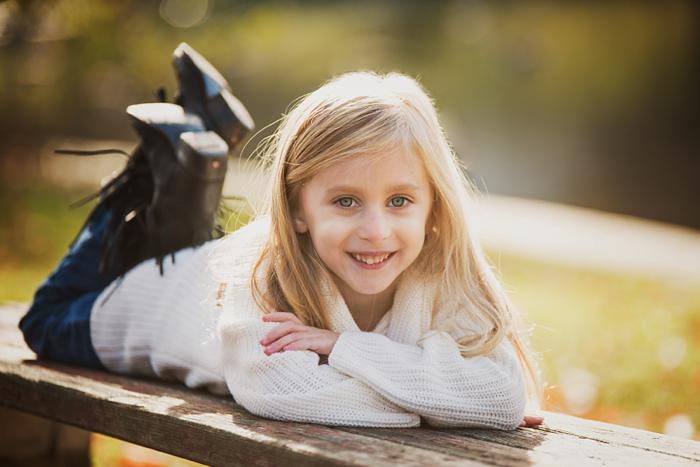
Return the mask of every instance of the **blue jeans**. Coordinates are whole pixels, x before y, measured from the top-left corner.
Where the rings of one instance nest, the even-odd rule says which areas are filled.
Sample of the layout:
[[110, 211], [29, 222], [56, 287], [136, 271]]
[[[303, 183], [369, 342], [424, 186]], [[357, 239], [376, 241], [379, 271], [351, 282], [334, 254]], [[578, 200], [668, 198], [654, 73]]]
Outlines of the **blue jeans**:
[[90, 218], [74, 243], [56, 268], [36, 291], [32, 304], [25, 316], [19, 321], [19, 326], [29, 347], [41, 358], [95, 368], [104, 368], [93, 347], [90, 332], [90, 317], [93, 305], [99, 295], [118, 275], [112, 271], [98, 273], [99, 265], [104, 247], [104, 231], [112, 215], [111, 211], [99, 204], [97, 209]]

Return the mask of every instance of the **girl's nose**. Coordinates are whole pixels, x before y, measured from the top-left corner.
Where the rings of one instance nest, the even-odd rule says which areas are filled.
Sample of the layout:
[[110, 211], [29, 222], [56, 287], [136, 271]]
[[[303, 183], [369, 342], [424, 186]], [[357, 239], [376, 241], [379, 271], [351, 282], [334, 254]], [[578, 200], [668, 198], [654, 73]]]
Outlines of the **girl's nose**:
[[375, 242], [383, 240], [387, 238], [391, 235], [391, 228], [389, 220], [385, 214], [378, 210], [368, 210], [364, 216], [362, 216], [358, 230], [358, 236], [364, 240]]

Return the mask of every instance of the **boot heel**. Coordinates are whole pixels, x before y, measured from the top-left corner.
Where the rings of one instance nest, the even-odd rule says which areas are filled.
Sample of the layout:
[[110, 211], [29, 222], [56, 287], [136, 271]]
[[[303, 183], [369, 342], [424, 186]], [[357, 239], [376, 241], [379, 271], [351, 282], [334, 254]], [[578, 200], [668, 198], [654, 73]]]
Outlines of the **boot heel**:
[[213, 234], [227, 168], [228, 145], [214, 132], [185, 132], [180, 135], [176, 152], [176, 163], [169, 178], [155, 194], [153, 202], [146, 215], [147, 224], [151, 233], [152, 242], [150, 250], [155, 253], [158, 262], [162, 265], [162, 257], [185, 247], [196, 246], [213, 238]]
[[201, 178], [209, 180], [223, 180], [226, 174], [228, 155], [228, 146], [222, 138], [212, 131], [205, 132], [185, 132], [181, 134], [177, 152], [178, 163], [186, 170], [191, 172]]
[[165, 138], [174, 150], [179, 143], [179, 136], [184, 132], [204, 132], [206, 129], [200, 117], [194, 114], [186, 113], [184, 109], [178, 105], [167, 103], [145, 103], [129, 105], [126, 110], [127, 114], [131, 117], [132, 124], [139, 135], [142, 139], [153, 138], [155, 134]]

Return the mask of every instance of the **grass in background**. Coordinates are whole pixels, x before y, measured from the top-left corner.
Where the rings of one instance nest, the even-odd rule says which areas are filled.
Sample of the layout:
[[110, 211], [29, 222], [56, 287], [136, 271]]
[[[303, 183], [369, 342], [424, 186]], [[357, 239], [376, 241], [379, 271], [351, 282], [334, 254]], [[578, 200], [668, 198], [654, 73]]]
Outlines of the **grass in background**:
[[501, 256], [498, 263], [502, 278], [515, 304], [521, 309], [526, 323], [532, 326], [531, 342], [542, 358], [542, 370], [549, 386], [546, 392], [546, 408], [604, 421], [679, 435], [686, 433], [700, 439], [700, 406], [697, 395], [700, 391], [700, 295], [700, 282], [682, 282], [584, 269], [538, 262], [510, 256]]
[[126, 442], [100, 434], [93, 434], [91, 438], [91, 467], [111, 467], [115, 466], [124, 467], [191, 467], [204, 466], [202, 464]]
[[[542, 355], [542, 369], [548, 385], [545, 409], [661, 432], [688, 433], [700, 440], [700, 406], [696, 395], [700, 392], [700, 367], [691, 363], [700, 361], [700, 281], [684, 283], [556, 265], [504, 255], [493, 255], [510, 296], [523, 313], [526, 323], [534, 327], [531, 337], [532, 345]], [[0, 227], [0, 301], [30, 302], [35, 287], [57, 264], [90, 210], [92, 205], [70, 210], [67, 206], [87, 193], [65, 191], [43, 186], [5, 187], [0, 191], [0, 207], [4, 220]], [[119, 457], [159, 457], [127, 443], [101, 436], [94, 438], [95, 460], [100, 465], [114, 465]], [[226, 227], [230, 232], [248, 221], [248, 215], [233, 216]], [[155, 465], [194, 465], [170, 456], [159, 458]], [[140, 463], [121, 459], [121, 465], [145, 465]]]
[[56, 265], [67, 249], [90, 210], [89, 206], [72, 209], [68, 205], [84, 196], [86, 192], [62, 191], [45, 186], [6, 185], [4, 182], [0, 192], [0, 211], [2, 215], [0, 226], [0, 301], [29, 302], [36, 287]]

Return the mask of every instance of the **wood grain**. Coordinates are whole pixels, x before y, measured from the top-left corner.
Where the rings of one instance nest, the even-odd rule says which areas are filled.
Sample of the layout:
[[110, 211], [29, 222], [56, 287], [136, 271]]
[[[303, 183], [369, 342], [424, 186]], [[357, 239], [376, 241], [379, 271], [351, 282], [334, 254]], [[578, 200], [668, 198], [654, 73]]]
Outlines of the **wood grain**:
[[428, 427], [399, 429], [332, 427], [318, 425], [274, 421], [254, 416], [238, 405], [232, 399], [190, 389], [175, 383], [103, 372], [36, 359], [24, 343], [16, 326], [24, 307], [0, 308], [0, 404], [210, 465], [309, 466], [323, 465], [422, 466], [488, 465], [494, 466], [550, 465], [693, 465], [700, 463], [700, 443], [643, 431], [552, 413], [545, 413], [545, 426], [538, 428], [523, 428], [510, 432], [475, 429], [433, 429]]

